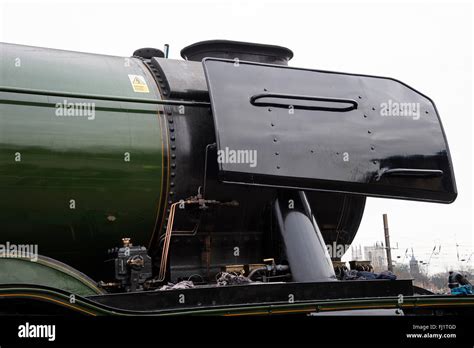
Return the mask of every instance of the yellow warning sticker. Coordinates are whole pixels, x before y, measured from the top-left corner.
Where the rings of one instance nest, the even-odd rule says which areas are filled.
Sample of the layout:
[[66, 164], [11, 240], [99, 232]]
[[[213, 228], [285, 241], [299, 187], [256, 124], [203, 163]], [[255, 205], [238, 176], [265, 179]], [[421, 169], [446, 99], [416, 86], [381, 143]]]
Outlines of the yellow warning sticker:
[[143, 76], [139, 75], [133, 75], [129, 74], [128, 76], [132, 85], [134, 92], [141, 93], [149, 93], [149, 90], [146, 81]]

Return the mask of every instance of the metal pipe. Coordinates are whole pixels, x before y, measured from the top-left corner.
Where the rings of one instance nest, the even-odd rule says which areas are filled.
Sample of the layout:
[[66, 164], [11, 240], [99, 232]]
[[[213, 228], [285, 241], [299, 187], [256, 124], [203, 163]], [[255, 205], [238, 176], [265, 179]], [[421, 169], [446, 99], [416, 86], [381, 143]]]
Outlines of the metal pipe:
[[331, 281], [336, 279], [332, 263], [321, 233], [312, 213], [304, 192], [302, 191], [281, 191], [275, 201], [274, 208], [277, 222], [290, 266], [292, 276], [294, 281], [299, 282]]
[[138, 103], [157, 105], [168, 105], [204, 107], [210, 107], [211, 104], [207, 102], [183, 101], [177, 100], [157, 100], [140, 98], [120, 97], [103, 95], [63, 92], [59, 92], [47, 90], [42, 90], [23, 88], [17, 88], [0, 86], [0, 92], [4, 92], [13, 93], [35, 95], [52, 96], [69, 98], [86, 99], [123, 102]]
[[266, 271], [267, 269], [267, 268], [263, 266], [263, 267], [256, 268], [251, 271], [247, 277], [247, 278], [251, 280], [254, 275], [258, 272], [262, 271]]

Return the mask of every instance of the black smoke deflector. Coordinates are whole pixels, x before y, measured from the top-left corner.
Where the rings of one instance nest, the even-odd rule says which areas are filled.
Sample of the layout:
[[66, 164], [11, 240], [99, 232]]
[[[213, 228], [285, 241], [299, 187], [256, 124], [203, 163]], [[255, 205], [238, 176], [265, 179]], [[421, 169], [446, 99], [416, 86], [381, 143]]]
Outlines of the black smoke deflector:
[[[341, 192], [383, 197], [448, 203], [454, 201], [457, 195], [452, 163], [445, 135], [434, 103], [427, 97], [402, 82], [389, 78], [295, 68], [283, 66], [213, 58], [205, 58], [203, 64], [211, 101], [218, 149], [226, 153], [219, 160], [220, 179], [224, 182], [243, 184]], [[256, 156], [256, 161], [249, 162], [249, 153]]]

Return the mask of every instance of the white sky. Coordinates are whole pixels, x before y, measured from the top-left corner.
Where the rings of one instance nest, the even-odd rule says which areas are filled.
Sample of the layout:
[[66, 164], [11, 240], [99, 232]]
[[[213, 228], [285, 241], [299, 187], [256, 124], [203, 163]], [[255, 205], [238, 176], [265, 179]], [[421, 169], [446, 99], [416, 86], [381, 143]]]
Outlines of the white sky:
[[[370, 245], [383, 238], [382, 214], [388, 212], [392, 246], [400, 245], [393, 255], [404, 255], [406, 248], [413, 248], [418, 258], [427, 262], [434, 245], [441, 245], [441, 255], [433, 257], [428, 271], [433, 272], [461, 266], [467, 262], [457, 263], [456, 242], [461, 258], [467, 259], [473, 251], [472, 185], [473, 163], [472, 134], [472, 46], [473, 35], [472, 28], [473, 10], [469, 2], [404, 1], [397, 4], [381, 1], [360, 3], [333, 1], [323, 2], [311, 1], [190, 1], [116, 2], [84, 1], [80, 3], [61, 1], [26, 2], [0, 0], [0, 41], [21, 44], [123, 56], [130, 56], [135, 49], [143, 47], [162, 48], [165, 43], [171, 44], [170, 58], [179, 58], [180, 48], [197, 41], [212, 39], [225, 39], [275, 44], [289, 47], [295, 54], [292, 66], [394, 77], [414, 87], [435, 100], [446, 132], [454, 164], [459, 196], [453, 204], [445, 205], [369, 198], [363, 220], [354, 244]], [[474, 266], [474, 255], [469, 263]]]

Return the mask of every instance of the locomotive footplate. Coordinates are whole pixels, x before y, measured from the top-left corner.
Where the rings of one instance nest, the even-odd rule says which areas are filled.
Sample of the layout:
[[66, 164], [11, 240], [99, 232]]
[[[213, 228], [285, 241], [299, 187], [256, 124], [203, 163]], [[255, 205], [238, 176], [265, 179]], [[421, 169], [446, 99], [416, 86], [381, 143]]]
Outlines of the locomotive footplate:
[[305, 283], [255, 283], [248, 285], [237, 285], [217, 287], [213, 286], [198, 286], [188, 289], [165, 290], [101, 295], [87, 297], [91, 300], [107, 306], [118, 309], [138, 311], [160, 311], [186, 309], [212, 308], [249, 305], [294, 303], [321, 300], [360, 298], [374, 297], [405, 296], [413, 296], [412, 280], [406, 280], [379, 280], [363, 281], [365, 280]]

